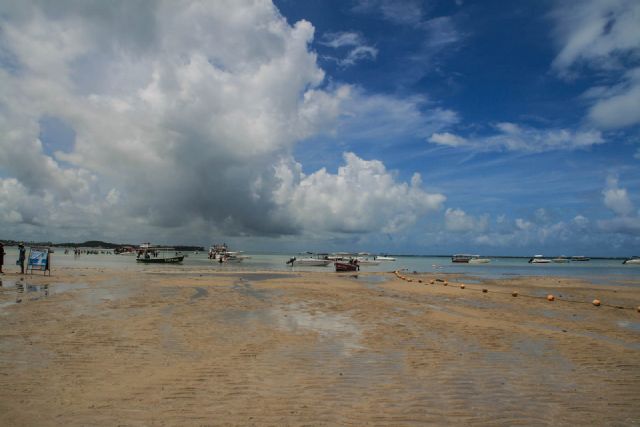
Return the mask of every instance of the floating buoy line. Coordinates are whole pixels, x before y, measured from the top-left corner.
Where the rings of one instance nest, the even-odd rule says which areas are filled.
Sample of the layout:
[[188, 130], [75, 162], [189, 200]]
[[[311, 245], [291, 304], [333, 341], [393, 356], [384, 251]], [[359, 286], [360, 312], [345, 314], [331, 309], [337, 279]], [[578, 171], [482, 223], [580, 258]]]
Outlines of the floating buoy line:
[[[640, 306], [636, 307], [624, 306], [604, 303], [599, 299], [594, 299], [591, 301], [586, 301], [574, 300], [562, 298], [559, 301], [570, 303], [590, 304], [596, 307], [607, 307], [621, 309], [635, 310], [640, 314]], [[433, 285], [440, 284], [444, 286], [448, 286], [449, 282], [445, 279], [438, 278], [429, 280], [415, 279], [402, 274], [399, 270], [395, 270], [394, 273], [396, 277], [403, 281], [412, 282], [416, 281], [426, 285]], [[518, 297], [538, 299], [545, 299], [550, 302], [554, 302], [556, 299], [556, 295], [550, 294], [544, 297], [533, 295], [520, 294], [518, 291], [507, 292], [509, 291], [492, 290], [491, 294], [503, 294], [510, 295], [513, 297]], [[483, 293], [489, 293], [489, 289], [485, 288], [480, 288], [470, 287], [469, 290], [474, 291], [479, 291]], [[464, 284], [460, 284], [459, 288], [463, 290], [468, 287]]]

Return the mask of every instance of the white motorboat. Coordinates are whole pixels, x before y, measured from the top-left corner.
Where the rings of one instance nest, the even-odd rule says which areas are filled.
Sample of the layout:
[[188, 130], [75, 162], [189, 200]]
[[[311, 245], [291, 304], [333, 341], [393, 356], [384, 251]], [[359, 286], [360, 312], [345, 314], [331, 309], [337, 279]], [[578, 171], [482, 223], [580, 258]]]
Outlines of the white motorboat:
[[567, 263], [570, 261], [569, 258], [563, 255], [552, 259], [551, 261], [554, 263]]
[[374, 259], [377, 261], [396, 261], [396, 258], [388, 256], [376, 256]]
[[623, 261], [623, 264], [628, 265], [640, 265], [640, 256], [634, 256], [632, 257], [627, 259]]
[[310, 257], [303, 257], [301, 258], [293, 257], [285, 263], [294, 266], [321, 266], [326, 267], [334, 261], [327, 259], [316, 258]]
[[551, 260], [543, 257], [543, 255], [534, 255], [528, 262], [528, 263], [537, 264], [544, 264], [551, 263]]
[[367, 257], [358, 256], [360, 257], [355, 257], [355, 259], [359, 265], [379, 265], [381, 261], [379, 261], [375, 259], [371, 259]]

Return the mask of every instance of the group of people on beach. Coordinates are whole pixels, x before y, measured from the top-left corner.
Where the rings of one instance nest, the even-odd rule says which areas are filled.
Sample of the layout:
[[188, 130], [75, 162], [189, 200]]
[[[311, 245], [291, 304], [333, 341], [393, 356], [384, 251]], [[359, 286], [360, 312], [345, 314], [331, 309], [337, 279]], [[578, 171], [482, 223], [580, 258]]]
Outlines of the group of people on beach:
[[[18, 259], [16, 264], [20, 266], [21, 272], [19, 273], [24, 274], [25, 263], [26, 255], [26, 251], [23, 243], [18, 244], [19, 252]], [[0, 274], [3, 274], [4, 257], [6, 253], [4, 249], [4, 244], [0, 242]]]

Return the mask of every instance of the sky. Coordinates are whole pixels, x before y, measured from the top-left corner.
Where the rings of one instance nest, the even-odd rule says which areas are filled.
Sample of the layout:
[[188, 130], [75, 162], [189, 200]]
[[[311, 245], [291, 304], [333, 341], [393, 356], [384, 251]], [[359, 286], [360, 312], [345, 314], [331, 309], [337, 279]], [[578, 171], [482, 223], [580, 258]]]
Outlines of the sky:
[[0, 1], [0, 239], [61, 242], [95, 240], [115, 242], [207, 245], [223, 241], [246, 251], [362, 251], [401, 254], [447, 254], [465, 252], [495, 255], [557, 255], [628, 256], [640, 253], [640, 3], [635, 0], [527, 0], [515, 2], [454, 0], [214, 0]]

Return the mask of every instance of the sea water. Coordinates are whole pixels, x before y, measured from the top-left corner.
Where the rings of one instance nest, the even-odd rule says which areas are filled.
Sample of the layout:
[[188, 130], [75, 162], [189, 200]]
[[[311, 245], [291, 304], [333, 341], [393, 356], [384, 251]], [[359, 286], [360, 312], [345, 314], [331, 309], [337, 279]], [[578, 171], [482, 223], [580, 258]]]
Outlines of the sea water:
[[[450, 257], [438, 256], [396, 256], [396, 261], [383, 261], [378, 265], [362, 265], [360, 272], [388, 272], [398, 270], [434, 273], [448, 273], [463, 274], [484, 279], [494, 279], [518, 276], [557, 276], [581, 278], [600, 284], [623, 284], [630, 281], [640, 280], [640, 265], [622, 265], [622, 259], [593, 259], [589, 261], [578, 261], [566, 263], [528, 264], [529, 257], [517, 258], [490, 257], [491, 262], [487, 264], [470, 264], [452, 263]], [[164, 270], [169, 269], [178, 272], [200, 271], [205, 270], [213, 272], [236, 271], [310, 271], [334, 273], [333, 265], [323, 267], [297, 266], [291, 267], [285, 263], [295, 254], [274, 253], [244, 254], [251, 257], [239, 263], [221, 263], [209, 260], [206, 252], [185, 252], [186, 257], [182, 264], [145, 264], [136, 262], [136, 256], [107, 253], [74, 255], [72, 250], [67, 255], [62, 248], [56, 248], [50, 259], [53, 270], [58, 267], [93, 268], [115, 268], [123, 270], [144, 271]], [[14, 272], [20, 268], [15, 263], [18, 252], [16, 247], [5, 247], [6, 254], [4, 268], [6, 272]]]

